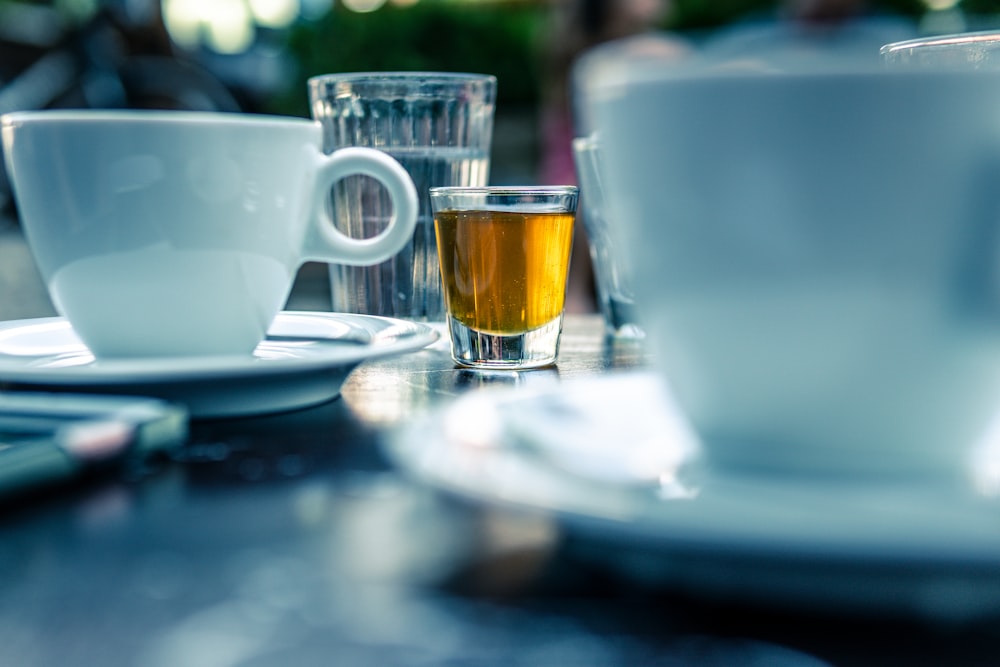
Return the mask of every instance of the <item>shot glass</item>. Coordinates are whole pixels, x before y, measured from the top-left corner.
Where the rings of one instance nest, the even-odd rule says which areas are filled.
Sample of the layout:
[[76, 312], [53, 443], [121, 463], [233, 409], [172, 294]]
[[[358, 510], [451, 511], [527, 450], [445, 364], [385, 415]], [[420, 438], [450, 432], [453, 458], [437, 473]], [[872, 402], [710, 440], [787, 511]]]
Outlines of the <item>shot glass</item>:
[[618, 238], [608, 211], [600, 168], [599, 142], [596, 135], [574, 139], [572, 146], [577, 176], [580, 187], [580, 216], [587, 234], [598, 302], [604, 320], [606, 336], [617, 338], [645, 338], [645, 333], [639, 322], [635, 301], [632, 268], [623, 244]]
[[449, 335], [454, 361], [463, 366], [496, 369], [522, 369], [552, 365], [558, 356], [578, 194], [575, 186], [542, 186], [538, 187], [439, 187], [430, 189]]
[[[358, 72], [313, 76], [308, 83], [313, 118], [322, 125], [326, 152], [352, 146], [371, 147], [388, 153], [405, 167], [417, 188], [419, 203], [418, 223], [411, 242], [390, 260], [371, 266], [363, 267], [330, 264], [332, 311], [386, 316], [442, 323], [445, 314], [428, 191], [433, 186], [485, 186], [488, 182], [497, 80], [493, 75], [444, 72]], [[383, 186], [367, 176], [350, 176], [334, 186], [332, 201], [335, 225], [354, 238], [373, 236], [385, 227], [394, 210]]]

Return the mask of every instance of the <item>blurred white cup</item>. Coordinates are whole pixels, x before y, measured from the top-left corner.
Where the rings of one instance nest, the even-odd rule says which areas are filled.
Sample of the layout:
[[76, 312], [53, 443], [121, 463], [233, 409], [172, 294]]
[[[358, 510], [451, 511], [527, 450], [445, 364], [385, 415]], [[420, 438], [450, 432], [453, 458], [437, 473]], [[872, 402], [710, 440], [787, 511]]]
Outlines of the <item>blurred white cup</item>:
[[759, 68], [706, 60], [684, 68], [620, 67], [592, 85], [588, 101], [603, 142], [609, 211], [619, 220], [635, 264], [637, 301], [656, 361], [715, 464], [725, 467], [816, 474], [940, 474], [960, 471], [967, 451], [984, 435], [1000, 404], [1000, 122], [1000, 73], [886, 70], [876, 61], [873, 66]]

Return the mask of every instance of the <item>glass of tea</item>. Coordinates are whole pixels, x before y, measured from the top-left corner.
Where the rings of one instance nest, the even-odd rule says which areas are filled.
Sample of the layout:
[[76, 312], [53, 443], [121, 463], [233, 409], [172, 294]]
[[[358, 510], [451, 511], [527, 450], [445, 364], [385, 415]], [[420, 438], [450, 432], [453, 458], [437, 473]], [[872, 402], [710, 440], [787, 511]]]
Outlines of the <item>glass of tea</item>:
[[442, 187], [430, 188], [447, 321], [454, 360], [461, 365], [480, 368], [523, 369], [550, 365], [556, 361], [562, 324], [578, 194], [576, 186], [527, 186], [523, 187]]

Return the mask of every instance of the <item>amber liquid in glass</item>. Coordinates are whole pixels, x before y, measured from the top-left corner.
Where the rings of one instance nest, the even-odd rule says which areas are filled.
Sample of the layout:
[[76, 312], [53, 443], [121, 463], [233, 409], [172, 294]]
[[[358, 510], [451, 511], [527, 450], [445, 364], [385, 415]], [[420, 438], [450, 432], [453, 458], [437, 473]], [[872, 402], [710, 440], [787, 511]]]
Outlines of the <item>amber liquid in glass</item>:
[[562, 212], [444, 211], [436, 214], [435, 223], [445, 303], [450, 315], [464, 325], [477, 331], [498, 334], [524, 333], [542, 326], [556, 319], [563, 311], [573, 235], [574, 214]]

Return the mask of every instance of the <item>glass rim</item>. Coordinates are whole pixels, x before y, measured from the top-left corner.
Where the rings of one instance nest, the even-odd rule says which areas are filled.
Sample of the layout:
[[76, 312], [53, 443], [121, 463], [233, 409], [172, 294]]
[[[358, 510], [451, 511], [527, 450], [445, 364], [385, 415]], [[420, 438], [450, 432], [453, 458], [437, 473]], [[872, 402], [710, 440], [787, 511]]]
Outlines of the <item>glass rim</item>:
[[370, 71], [362, 72], [327, 73], [312, 76], [308, 78], [308, 84], [334, 82], [356, 82], [363, 81], [373, 83], [419, 81], [427, 83], [453, 83], [486, 82], [495, 84], [497, 80], [496, 75], [481, 73], [437, 71]]
[[1000, 30], [985, 30], [979, 31], [920, 37], [912, 39], [890, 43], [882, 46], [879, 51], [883, 55], [888, 55], [900, 51], [905, 51], [917, 48], [927, 48], [957, 46], [1000, 42]]
[[428, 190], [431, 196], [478, 195], [483, 196], [527, 195], [538, 196], [561, 196], [577, 194], [579, 189], [576, 185], [554, 185], [550, 186], [540, 185], [523, 186], [511, 185], [505, 186], [440, 186], [432, 187]]

